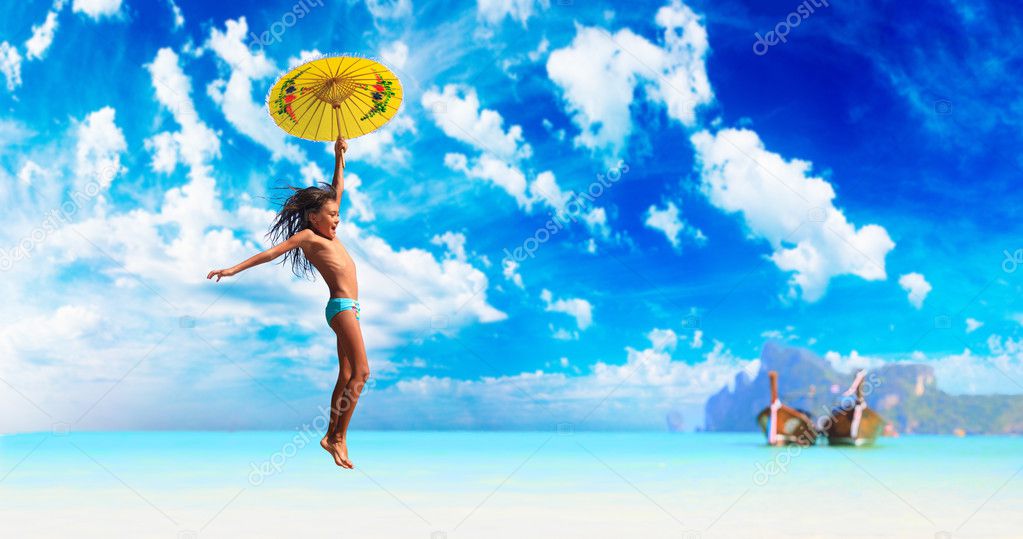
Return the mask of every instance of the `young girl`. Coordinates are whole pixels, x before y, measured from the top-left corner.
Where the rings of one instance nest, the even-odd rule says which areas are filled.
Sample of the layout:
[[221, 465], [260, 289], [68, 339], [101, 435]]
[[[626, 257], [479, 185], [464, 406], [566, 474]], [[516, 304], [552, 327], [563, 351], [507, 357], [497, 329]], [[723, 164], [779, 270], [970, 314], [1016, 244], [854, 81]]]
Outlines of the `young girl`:
[[294, 273], [300, 276], [311, 275], [314, 267], [327, 283], [330, 295], [326, 308], [326, 321], [336, 335], [339, 364], [339, 375], [332, 395], [329, 427], [320, 445], [333, 456], [336, 465], [351, 469], [355, 467], [348, 458], [346, 434], [356, 404], [370, 373], [359, 322], [360, 311], [355, 266], [344, 246], [336, 239], [336, 228], [339, 222], [339, 206], [344, 188], [342, 153], [347, 150], [347, 142], [340, 137], [335, 144], [335, 167], [332, 184], [329, 188], [316, 186], [302, 189], [291, 188], [294, 192], [284, 203], [267, 235], [275, 246], [231, 268], [211, 271], [207, 279], [231, 276], [256, 265], [271, 261], [284, 254], [284, 263], [290, 259]]

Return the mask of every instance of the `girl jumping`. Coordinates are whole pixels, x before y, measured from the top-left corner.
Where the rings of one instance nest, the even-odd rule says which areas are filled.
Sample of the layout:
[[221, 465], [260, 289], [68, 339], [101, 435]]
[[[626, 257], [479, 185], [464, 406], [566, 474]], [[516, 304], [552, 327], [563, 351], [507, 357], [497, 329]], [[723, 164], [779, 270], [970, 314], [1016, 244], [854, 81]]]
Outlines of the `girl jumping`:
[[284, 203], [267, 234], [274, 246], [230, 268], [211, 271], [206, 278], [228, 277], [254, 266], [271, 261], [284, 254], [284, 262], [291, 261], [293, 272], [299, 276], [314, 275], [313, 268], [317, 270], [327, 284], [330, 294], [325, 313], [327, 322], [336, 335], [339, 364], [339, 375], [331, 398], [330, 417], [327, 433], [319, 444], [333, 456], [338, 466], [350, 469], [355, 468], [348, 457], [346, 436], [349, 423], [361, 392], [369, 377], [370, 373], [359, 321], [360, 310], [355, 265], [347, 250], [336, 238], [336, 228], [339, 222], [339, 207], [343, 191], [343, 154], [347, 149], [347, 142], [341, 137], [335, 143], [335, 166], [332, 184], [329, 188], [316, 186], [301, 189], [291, 188], [294, 192]]

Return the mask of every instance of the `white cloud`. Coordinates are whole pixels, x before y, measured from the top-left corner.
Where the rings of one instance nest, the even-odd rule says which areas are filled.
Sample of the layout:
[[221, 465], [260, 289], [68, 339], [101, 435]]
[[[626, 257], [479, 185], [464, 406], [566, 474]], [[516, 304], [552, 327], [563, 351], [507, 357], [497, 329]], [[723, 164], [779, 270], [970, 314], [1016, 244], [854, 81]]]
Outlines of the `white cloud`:
[[25, 42], [26, 54], [26, 58], [30, 60], [35, 59], [41, 59], [52, 43], [57, 25], [57, 11], [49, 11], [42, 25], [32, 25], [32, 36]]
[[550, 0], [477, 0], [477, 16], [480, 20], [492, 25], [500, 23], [506, 16], [521, 23], [524, 29], [527, 25], [527, 21], [536, 11], [545, 10], [550, 6]]
[[449, 254], [456, 260], [463, 262], [467, 261], [467, 256], [465, 248], [466, 238], [464, 234], [448, 231], [440, 235], [434, 235], [431, 239], [432, 244], [446, 247]]
[[470, 169], [468, 165], [468, 158], [463, 154], [456, 154], [450, 153], [445, 155], [444, 164], [453, 170], [459, 171], [471, 178], [488, 180], [505, 191], [515, 199], [519, 207], [527, 211], [531, 208], [533, 201], [526, 193], [527, 183], [525, 176], [519, 169], [487, 153], [482, 154], [474, 163]]
[[690, 344], [690, 347], [696, 349], [702, 348], [703, 344], [703, 331], [699, 329], [695, 329], [693, 334], [693, 338]]
[[824, 355], [824, 359], [828, 361], [834, 369], [842, 373], [851, 373], [856, 372], [862, 369], [875, 369], [884, 365], [885, 361], [879, 357], [861, 356], [856, 350], [852, 350], [848, 355], [843, 355], [835, 351], [829, 351]]
[[562, 128], [555, 130], [552, 122], [546, 118], [543, 118], [542, 124], [546, 131], [558, 141], [563, 141], [565, 138], [566, 132], [564, 128]]
[[48, 171], [47, 171], [35, 162], [31, 160], [26, 160], [17, 175], [19, 182], [22, 186], [29, 187], [37, 180], [44, 178], [48, 175]]
[[303, 185], [308, 186], [318, 185], [320, 183], [331, 183], [326, 180], [325, 175], [321, 167], [315, 162], [311, 161], [300, 167], [300, 171], [303, 181]]
[[185, 20], [182, 12], [180, 8], [174, 0], [168, 0], [169, 4], [171, 8], [174, 19], [174, 29], [176, 30], [181, 28], [184, 24]]
[[519, 263], [509, 258], [502, 259], [502, 273], [506, 280], [513, 282], [518, 287], [524, 290], [524, 286], [521, 274], [518, 273]]
[[105, 17], [113, 16], [118, 13], [121, 6], [121, 0], [73, 0], [72, 5], [73, 12], [83, 13], [95, 20]]
[[548, 52], [550, 44], [549, 40], [545, 37], [543, 37], [535, 50], [528, 52], [528, 57], [531, 62], [536, 62]]
[[655, 205], [651, 205], [646, 212], [644, 224], [648, 227], [663, 232], [668, 240], [674, 248], [678, 249], [681, 244], [680, 236], [684, 232], [695, 240], [697, 244], [705, 244], [706, 238], [701, 231], [680, 218], [680, 210], [674, 203], [669, 201], [664, 209], [659, 209]]
[[552, 332], [552, 338], [565, 341], [577, 340], [579, 339], [579, 335], [578, 331], [570, 331], [565, 328], [555, 328], [553, 324], [548, 324]]
[[572, 198], [573, 193], [563, 191], [553, 173], [549, 171], [544, 171], [537, 175], [532, 184], [529, 185], [530, 197], [534, 200], [543, 200], [546, 205], [557, 214], [563, 214]]
[[900, 276], [898, 283], [901, 287], [908, 292], [908, 300], [915, 308], [920, 309], [926, 297], [933, 288], [920, 273], [913, 272]]
[[630, 108], [636, 88], [644, 87], [646, 99], [665, 106], [669, 117], [688, 127], [696, 125], [696, 108], [713, 100], [713, 93], [706, 75], [705, 58], [708, 49], [707, 36], [698, 16], [686, 6], [676, 1], [659, 9], [654, 21], [663, 31], [663, 48], [625, 28], [612, 34], [601, 28], [576, 25], [576, 35], [569, 46], [551, 51], [546, 65], [549, 78], [561, 88], [569, 115], [581, 132], [573, 138], [574, 145], [585, 147], [594, 153], [605, 152], [608, 161], [614, 161], [622, 152], [627, 138], [633, 130]]
[[583, 220], [592, 234], [605, 239], [609, 239], [611, 231], [608, 225], [606, 210], [602, 207], [596, 207], [591, 209], [583, 215]]
[[644, 223], [647, 227], [662, 231], [673, 246], [679, 247], [679, 234], [684, 226], [679, 217], [679, 212], [674, 203], [668, 202], [666, 208], [661, 210], [652, 205], [648, 208]]
[[376, 218], [369, 197], [361, 191], [362, 182], [361, 177], [353, 172], [345, 172], [344, 177], [345, 186], [342, 201], [343, 206], [346, 198], [350, 202], [350, 206], [348, 212], [348, 216], [356, 218], [365, 223], [371, 222]]
[[545, 310], [548, 312], [558, 312], [570, 315], [575, 318], [578, 329], [583, 330], [587, 329], [592, 323], [592, 306], [587, 300], [580, 298], [572, 298], [553, 300], [552, 294], [549, 290], [545, 289], [541, 293], [541, 298], [546, 304]]
[[293, 56], [288, 59], [288, 69], [290, 70], [310, 61], [322, 58], [324, 54], [315, 48], [311, 50], [301, 50], [298, 56]]
[[673, 351], [676, 347], [679, 339], [676, 333], [670, 329], [663, 329], [655, 328], [648, 333], [648, 337], [652, 344], [655, 350], [669, 351]]
[[480, 102], [475, 89], [464, 85], [446, 84], [441, 92], [433, 88], [424, 93], [421, 102], [424, 108], [428, 110], [435, 123], [448, 136], [465, 143], [480, 151], [485, 152], [505, 162], [513, 163], [517, 160], [530, 157], [532, 150], [529, 144], [523, 142], [522, 129], [520, 125], [511, 125], [506, 132], [503, 126], [504, 120], [500, 113], [491, 109], [480, 109]]
[[815, 302], [824, 294], [832, 277], [845, 274], [855, 275], [867, 280], [886, 280], [885, 257], [895, 245], [882, 226], [871, 224], [856, 228], [834, 204], [835, 193], [828, 181], [810, 175], [811, 163], [797, 159], [787, 161], [778, 154], [766, 150], [758, 135], [747, 129], [724, 129], [714, 134], [702, 130], [692, 136], [701, 177], [701, 189], [713, 205], [726, 212], [740, 214], [751, 236], [766, 239], [774, 251], [769, 257], [780, 270], [795, 272], [789, 281], [789, 297], [796, 297], [798, 288], [806, 302]]
[[102, 190], [107, 189], [114, 178], [126, 170], [121, 164], [120, 155], [128, 148], [122, 131], [115, 123], [115, 110], [108, 106], [91, 113], [77, 126], [76, 165], [75, 172], [77, 176], [76, 185], [80, 186], [92, 182], [97, 182]]
[[144, 142], [145, 149], [151, 153], [150, 167], [153, 171], [169, 174], [173, 173], [178, 163], [178, 153], [176, 143], [172, 133], [168, 132], [162, 132], [147, 138]]
[[171, 173], [180, 161], [193, 170], [206, 169], [208, 161], [220, 155], [220, 140], [216, 133], [198, 118], [191, 95], [192, 89], [191, 82], [181, 69], [178, 55], [168, 48], [160, 48], [153, 61], [145, 66], [150, 75], [151, 84], [158, 102], [169, 112], [181, 128], [175, 132], [161, 132], [145, 140], [145, 146], [152, 154], [151, 167], [158, 172]]
[[378, 23], [382, 21], [397, 19], [409, 16], [412, 12], [412, 4], [411, 0], [366, 0], [366, 6], [374, 20]]
[[504, 120], [498, 111], [488, 108], [480, 108], [480, 101], [475, 88], [461, 85], [449, 84], [439, 93], [435, 87], [427, 91], [422, 97], [422, 105], [429, 110], [434, 122], [447, 136], [465, 143], [506, 163], [514, 163], [519, 160], [528, 158], [533, 152], [533, 148], [522, 140], [522, 126], [511, 126], [504, 130]]
[[4, 40], [0, 45], [0, 71], [5, 77], [8, 90], [12, 92], [21, 84], [21, 64], [22, 58], [16, 47], [13, 46]]
[[274, 124], [262, 103], [262, 95], [258, 102], [252, 98], [253, 82], [265, 80], [279, 72], [261, 51], [254, 55], [245, 42], [249, 30], [244, 16], [236, 20], [227, 20], [223, 33], [216, 27], [212, 28], [206, 46], [214, 52], [219, 59], [226, 63], [230, 71], [228, 80], [218, 79], [207, 85], [207, 93], [222, 110], [228, 122], [238, 131], [269, 150], [274, 160], [283, 158], [298, 164], [303, 163], [306, 159], [305, 153], [296, 145], [288, 140], [288, 135]]
[[966, 333], [971, 333], [985, 324], [982, 322], [973, 318], [967, 318], [965, 322], [966, 324]]
[[380, 53], [382, 58], [388, 65], [400, 70], [405, 68], [409, 53], [409, 48], [407, 44], [400, 40], [396, 40], [382, 48]]
[[655, 16], [656, 25], [663, 28], [665, 45], [664, 76], [659, 78], [656, 84], [649, 87], [652, 100], [665, 104], [669, 116], [687, 126], [693, 126], [696, 122], [696, 110], [699, 105], [710, 102], [714, 97], [707, 75], [705, 61], [708, 45], [707, 33], [698, 16], [687, 6], [675, 0], [668, 5], [661, 7]]

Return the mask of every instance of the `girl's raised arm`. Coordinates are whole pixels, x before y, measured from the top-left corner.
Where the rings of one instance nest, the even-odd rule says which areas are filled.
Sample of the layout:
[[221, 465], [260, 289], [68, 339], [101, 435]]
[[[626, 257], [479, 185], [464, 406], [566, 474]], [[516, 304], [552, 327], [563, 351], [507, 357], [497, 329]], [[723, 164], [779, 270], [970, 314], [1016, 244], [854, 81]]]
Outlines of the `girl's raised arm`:
[[244, 261], [230, 268], [210, 271], [206, 279], [216, 278], [216, 283], [223, 277], [227, 277], [232, 276], [254, 266], [271, 261], [292, 249], [300, 247], [304, 241], [306, 241], [313, 232], [308, 229], [304, 229], [295, 234], [283, 242], [255, 255]]

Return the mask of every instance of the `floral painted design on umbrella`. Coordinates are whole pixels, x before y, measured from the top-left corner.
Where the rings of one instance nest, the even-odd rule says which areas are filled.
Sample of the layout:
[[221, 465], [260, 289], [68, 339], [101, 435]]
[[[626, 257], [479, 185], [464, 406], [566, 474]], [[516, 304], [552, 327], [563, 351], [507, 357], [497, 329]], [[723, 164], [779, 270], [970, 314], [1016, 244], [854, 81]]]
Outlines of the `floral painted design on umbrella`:
[[375, 74], [376, 79], [376, 83], [372, 85], [364, 84], [358, 85], [364, 90], [373, 90], [370, 94], [373, 104], [372, 108], [358, 120], [363, 121], [374, 116], [379, 113], [384, 113], [391, 98], [395, 94], [391, 87], [393, 81], [385, 80], [378, 74]]
[[286, 80], [281, 84], [282, 88], [275, 101], [277, 115], [287, 115], [294, 122], [298, 121], [291, 104], [297, 97], [304, 95], [307, 90], [307, 87], [296, 88], [295, 81], [307, 70], [302, 70]]

